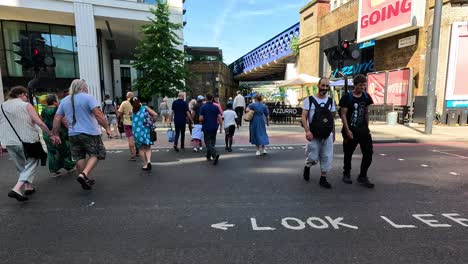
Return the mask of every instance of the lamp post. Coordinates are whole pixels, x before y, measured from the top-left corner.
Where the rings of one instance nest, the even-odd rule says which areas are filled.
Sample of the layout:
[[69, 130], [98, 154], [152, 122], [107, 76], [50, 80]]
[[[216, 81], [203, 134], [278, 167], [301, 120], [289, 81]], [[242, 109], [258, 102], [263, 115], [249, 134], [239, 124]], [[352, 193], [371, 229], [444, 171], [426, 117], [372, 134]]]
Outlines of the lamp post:
[[435, 0], [434, 15], [432, 31], [431, 47], [429, 67], [429, 84], [427, 98], [427, 108], [425, 122], [425, 134], [432, 134], [432, 125], [434, 117], [435, 107], [435, 89], [437, 76], [438, 56], [440, 33], [441, 19], [443, 0]]

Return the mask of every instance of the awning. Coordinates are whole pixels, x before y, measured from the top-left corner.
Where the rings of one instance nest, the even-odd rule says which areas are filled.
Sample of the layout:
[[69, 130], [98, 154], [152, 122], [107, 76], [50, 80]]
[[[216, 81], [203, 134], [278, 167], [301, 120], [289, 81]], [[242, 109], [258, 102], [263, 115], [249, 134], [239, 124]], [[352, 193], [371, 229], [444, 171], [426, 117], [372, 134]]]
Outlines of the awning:
[[[344, 79], [339, 79], [341, 80], [335, 80], [337, 81], [330, 82], [330, 86], [342, 86], [346, 85], [344, 83]], [[348, 86], [353, 86], [353, 81], [352, 79], [348, 79]]]

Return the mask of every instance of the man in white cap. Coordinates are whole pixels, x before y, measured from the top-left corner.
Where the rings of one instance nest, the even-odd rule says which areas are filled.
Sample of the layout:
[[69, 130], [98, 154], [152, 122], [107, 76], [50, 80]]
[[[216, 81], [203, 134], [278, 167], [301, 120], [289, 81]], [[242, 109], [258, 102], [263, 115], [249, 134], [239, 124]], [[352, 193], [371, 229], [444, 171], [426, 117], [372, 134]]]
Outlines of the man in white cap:
[[245, 99], [242, 95], [240, 91], [237, 91], [237, 96], [234, 98], [233, 107], [238, 117], [237, 119], [237, 123], [238, 127], [242, 125], [242, 117], [246, 106]]

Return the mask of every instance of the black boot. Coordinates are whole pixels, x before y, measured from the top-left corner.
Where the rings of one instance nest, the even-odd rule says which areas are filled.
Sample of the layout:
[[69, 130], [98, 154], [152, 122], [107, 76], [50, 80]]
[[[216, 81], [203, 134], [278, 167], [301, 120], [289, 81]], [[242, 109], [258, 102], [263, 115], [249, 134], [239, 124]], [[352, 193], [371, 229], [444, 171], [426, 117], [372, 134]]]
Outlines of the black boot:
[[348, 184], [352, 184], [352, 182], [351, 178], [349, 174], [344, 174], [343, 177], [343, 179], [342, 179], [344, 183]]
[[305, 166], [304, 169], [303, 173], [303, 177], [305, 181], [309, 181], [310, 179], [310, 167]]
[[322, 176], [320, 178], [319, 185], [327, 189], [330, 189], [331, 188], [331, 184], [327, 181], [326, 177]]
[[367, 188], [374, 188], [375, 184], [371, 183], [368, 178], [368, 177], [359, 176], [357, 179], [358, 183], [359, 183], [363, 186]]

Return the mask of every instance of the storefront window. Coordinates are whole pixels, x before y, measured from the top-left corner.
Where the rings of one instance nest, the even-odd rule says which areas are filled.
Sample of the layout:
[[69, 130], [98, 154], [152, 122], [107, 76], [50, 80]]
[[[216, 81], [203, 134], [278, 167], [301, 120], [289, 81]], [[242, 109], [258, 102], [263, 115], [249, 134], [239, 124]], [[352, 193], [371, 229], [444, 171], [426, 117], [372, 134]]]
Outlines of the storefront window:
[[4, 46], [5, 48], [6, 62], [8, 70], [8, 75], [16, 77], [22, 77], [23, 73], [22, 66], [14, 61], [20, 59], [20, 57], [12, 51], [19, 49], [13, 45], [13, 42], [17, 42], [19, 40], [21, 32], [26, 32], [26, 24], [21, 22], [3, 21], [2, 25], [3, 25]]
[[[21, 33], [30, 37], [35, 36], [41, 36], [44, 40], [48, 54], [55, 57], [56, 62], [55, 73], [55, 78], [72, 78], [79, 77], [78, 60], [75, 31], [73, 27], [66, 26], [8, 21], [1, 21], [3, 37], [4, 50], [0, 50], [0, 61], [6, 61], [7, 76], [12, 77], [30, 77], [32, 71], [23, 71], [23, 67], [14, 61], [21, 58], [13, 52], [19, 49], [12, 43], [19, 40]], [[2, 58], [5, 53], [6, 57]]]
[[73, 53], [74, 51], [74, 44], [72, 32], [70, 27], [53, 25], [52, 27], [51, 25], [51, 35], [52, 47], [54, 54], [57, 53]]

